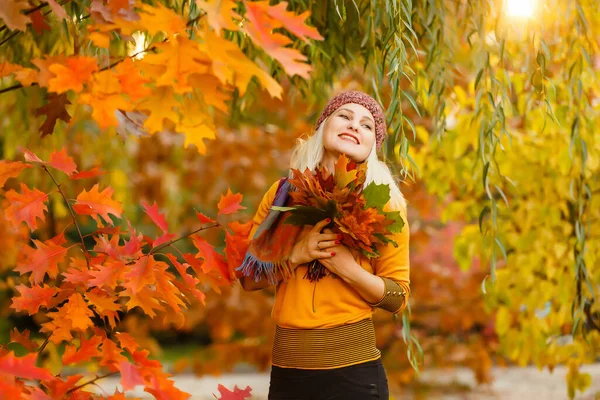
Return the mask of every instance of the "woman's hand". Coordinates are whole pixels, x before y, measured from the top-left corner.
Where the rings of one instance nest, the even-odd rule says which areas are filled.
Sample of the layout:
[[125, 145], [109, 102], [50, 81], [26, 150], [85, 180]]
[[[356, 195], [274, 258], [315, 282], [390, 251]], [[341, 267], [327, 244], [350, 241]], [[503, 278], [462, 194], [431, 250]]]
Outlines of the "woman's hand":
[[331, 258], [335, 255], [331, 249], [339, 245], [341, 237], [330, 230], [328, 233], [321, 233], [321, 231], [330, 221], [330, 219], [326, 219], [319, 222], [311, 228], [309, 232], [297, 241], [292, 250], [290, 257], [290, 261], [294, 267], [318, 259], [321, 261], [325, 259]]
[[[351, 252], [345, 245], [337, 244], [329, 250], [333, 251], [333, 256], [325, 258], [319, 260], [330, 272], [335, 274], [344, 280], [349, 281], [365, 270], [356, 262], [353, 254]], [[331, 229], [327, 229], [323, 232], [326, 234], [332, 233]]]

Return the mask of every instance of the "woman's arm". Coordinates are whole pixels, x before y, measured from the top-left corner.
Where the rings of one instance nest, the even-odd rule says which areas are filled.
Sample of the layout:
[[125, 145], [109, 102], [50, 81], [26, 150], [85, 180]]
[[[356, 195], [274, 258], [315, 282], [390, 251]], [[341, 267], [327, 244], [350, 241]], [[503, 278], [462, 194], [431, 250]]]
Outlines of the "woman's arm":
[[240, 282], [244, 290], [249, 291], [254, 291], [262, 289], [266, 287], [271, 286], [270, 285], [267, 280], [268, 279], [263, 278], [263, 279], [257, 282], [251, 277], [244, 276], [240, 277]]

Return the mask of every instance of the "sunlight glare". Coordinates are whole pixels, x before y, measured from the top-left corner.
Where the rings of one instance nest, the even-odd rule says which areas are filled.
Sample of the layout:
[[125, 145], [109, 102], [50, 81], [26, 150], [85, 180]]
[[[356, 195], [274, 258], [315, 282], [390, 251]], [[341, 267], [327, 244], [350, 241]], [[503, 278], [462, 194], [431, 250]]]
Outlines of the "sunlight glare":
[[144, 57], [145, 53], [142, 52], [146, 49], [146, 37], [143, 32], [133, 32], [132, 37], [135, 44], [129, 46], [128, 53], [130, 57], [137, 54], [136, 59], [140, 59]]
[[507, 0], [507, 15], [515, 17], [522, 17], [527, 18], [532, 16], [535, 6], [535, 0]]

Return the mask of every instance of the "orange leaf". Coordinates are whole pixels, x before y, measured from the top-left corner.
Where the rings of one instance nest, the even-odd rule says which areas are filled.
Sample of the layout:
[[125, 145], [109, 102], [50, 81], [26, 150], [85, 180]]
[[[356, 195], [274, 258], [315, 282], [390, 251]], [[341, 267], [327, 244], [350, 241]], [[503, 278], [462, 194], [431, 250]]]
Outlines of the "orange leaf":
[[17, 177], [24, 169], [33, 167], [31, 165], [23, 163], [19, 161], [12, 161], [0, 160], [0, 188], [2, 188], [7, 180], [13, 177]]
[[93, 73], [98, 70], [97, 60], [95, 57], [81, 56], [72, 56], [66, 59], [66, 65], [57, 63], [50, 65], [49, 70], [56, 75], [48, 81], [48, 88], [50, 92], [63, 93], [72, 90], [80, 93], [83, 89], [83, 84], [87, 82], [91, 79]]
[[13, 297], [11, 307], [17, 311], [26, 311], [31, 315], [37, 313], [40, 307], [49, 307], [52, 298], [57, 292], [56, 288], [45, 286], [39, 286], [35, 285], [31, 287], [23, 285], [19, 285], [15, 287], [21, 295], [20, 297]]
[[83, 331], [94, 325], [90, 318], [93, 316], [93, 312], [89, 309], [86, 302], [80, 293], [77, 292], [69, 297], [68, 303], [61, 308], [66, 308], [68, 317], [71, 321], [71, 325], [73, 329]]
[[186, 22], [181, 15], [159, 3], [154, 7], [143, 3], [138, 5], [144, 11], [139, 14], [140, 20], [140, 24], [145, 27], [150, 35], [155, 35], [161, 32], [165, 32], [168, 35], [176, 35], [185, 32], [186, 28]]
[[117, 371], [117, 367], [121, 362], [126, 361], [126, 358], [121, 354], [121, 350], [116, 343], [109, 339], [105, 338], [102, 343], [101, 352], [102, 358], [100, 362], [100, 366], [107, 366], [112, 371]]
[[307, 43], [308, 41], [307, 37], [317, 40], [322, 40], [324, 39], [319, 33], [316, 28], [305, 25], [306, 20], [310, 15], [310, 11], [306, 11], [300, 15], [296, 15], [293, 11], [286, 11], [288, 3], [284, 1], [269, 7], [267, 11], [269, 16], [281, 22], [286, 29]]
[[189, 292], [195, 297], [203, 304], [205, 303], [205, 295], [203, 292], [196, 288], [196, 285], [201, 282], [198, 279], [187, 273], [187, 268], [191, 265], [179, 263], [175, 256], [171, 254], [166, 255], [175, 267], [179, 273], [186, 285], [184, 288], [187, 292]]
[[121, 305], [116, 303], [117, 298], [105, 291], [98, 288], [94, 288], [89, 292], [85, 292], [85, 297], [101, 317], [108, 319], [109, 324], [112, 328], [116, 328], [116, 320], [118, 320], [118, 314], [117, 312], [121, 310]]
[[38, 344], [30, 340], [30, 331], [26, 328], [22, 333], [15, 327], [10, 333], [10, 343], [18, 343], [25, 347], [28, 351], [32, 352], [37, 350]]
[[151, 318], [157, 315], [154, 310], [164, 311], [164, 308], [156, 297], [156, 292], [148, 286], [144, 286], [139, 292], [135, 292], [128, 288], [118, 294], [122, 297], [130, 297], [126, 304], [128, 311], [138, 306], [140, 307], [143, 312]]
[[116, 67], [117, 78], [121, 86], [121, 91], [129, 96], [133, 101], [151, 94], [151, 89], [145, 86], [151, 80], [142, 76], [139, 69], [133, 59], [129, 58]]
[[191, 395], [180, 390], [174, 386], [174, 382], [163, 375], [164, 374], [153, 373], [150, 378], [150, 382], [146, 384], [145, 392], [146, 391], [156, 397], [156, 399], [181, 400], [187, 400]]
[[204, 262], [202, 266], [202, 271], [208, 274], [211, 270], [216, 269], [220, 272], [223, 278], [229, 280], [229, 270], [223, 256], [216, 251], [213, 246], [204, 239], [197, 235], [193, 235], [192, 240], [194, 245], [198, 250], [196, 257], [204, 259]]
[[231, 17], [238, 15], [233, 11], [237, 5], [234, 0], [209, 0], [207, 1], [200, 1], [196, 4], [206, 12], [209, 25], [219, 34], [222, 29], [234, 30], [238, 30], [238, 27]]
[[49, 380], [53, 379], [53, 375], [46, 370], [35, 366], [37, 357], [37, 353], [32, 353], [20, 358], [17, 358], [12, 351], [0, 357], [0, 374], [5, 374], [11, 376], [16, 376], [21, 378], [37, 380]]
[[47, 164], [65, 173], [70, 176], [77, 171], [77, 166], [74, 161], [73, 158], [68, 155], [65, 148], [62, 148], [61, 151], [57, 151], [53, 152], [50, 156], [50, 162]]
[[42, 282], [46, 273], [53, 279], [58, 275], [58, 264], [63, 261], [68, 249], [61, 245], [66, 241], [62, 233], [57, 236], [44, 242], [33, 239], [36, 249], [27, 246], [23, 248], [24, 260], [20, 260], [15, 268], [21, 275], [31, 272], [30, 280], [36, 284]]
[[99, 192], [99, 186], [97, 183], [89, 192], [83, 191], [78, 195], [76, 203], [73, 205], [73, 209], [80, 215], [90, 215], [97, 219], [97, 216], [102, 216], [105, 221], [112, 225], [114, 224], [109, 216], [109, 213], [119, 218], [120, 218], [123, 211], [120, 203], [112, 199], [111, 197], [114, 192], [113, 188], [107, 187], [101, 192]]
[[12, 189], [6, 192], [5, 197], [10, 201], [10, 206], [5, 209], [5, 216], [16, 228], [21, 222], [25, 221], [31, 230], [37, 229], [37, 218], [45, 221], [44, 211], [48, 211], [45, 202], [48, 198], [47, 194], [36, 189], [30, 190], [25, 184], [21, 183], [21, 195]]
[[69, 179], [74, 180], [91, 178], [102, 175], [106, 174], [106, 172], [101, 170], [97, 167], [95, 167], [90, 170], [86, 171], [82, 171], [78, 173], [71, 175]]
[[7, 27], [11, 30], [18, 30], [25, 31], [28, 23], [31, 22], [29, 17], [21, 13], [30, 7], [26, 1], [12, 0], [0, 0], [0, 18], [2, 18]]
[[102, 265], [95, 265], [96, 270], [90, 270], [89, 272], [92, 277], [87, 284], [90, 286], [96, 286], [101, 287], [106, 286], [113, 289], [117, 286], [118, 282], [122, 277], [126, 269], [124, 262], [120, 261], [108, 261]]
[[65, 351], [62, 358], [63, 365], [76, 364], [85, 361], [90, 361], [94, 357], [100, 357], [101, 355], [98, 347], [102, 341], [102, 337], [94, 335], [90, 339], [86, 339], [82, 340], [81, 344], [78, 350], [75, 345], [69, 345], [65, 347]]
[[151, 208], [146, 202], [141, 202], [142, 206], [147, 215], [151, 218], [154, 223], [164, 232], [168, 232], [168, 225], [165, 219], [165, 216], [159, 212], [156, 201]]
[[218, 204], [218, 208], [219, 210], [218, 215], [223, 215], [230, 214], [242, 209], [246, 209], [247, 208], [240, 205], [242, 198], [242, 194], [238, 193], [233, 195], [229, 188], [226, 195], [221, 195], [221, 198]]
[[121, 347], [127, 350], [130, 354], [134, 354], [134, 353], [140, 346], [131, 335], [125, 332], [117, 332], [116, 335], [120, 343]]
[[148, 256], [145, 256], [135, 262], [128, 272], [125, 275], [125, 281], [123, 286], [130, 289], [134, 292], [139, 291], [143, 286], [156, 284], [156, 267], [163, 263], [156, 261], [152, 255]]

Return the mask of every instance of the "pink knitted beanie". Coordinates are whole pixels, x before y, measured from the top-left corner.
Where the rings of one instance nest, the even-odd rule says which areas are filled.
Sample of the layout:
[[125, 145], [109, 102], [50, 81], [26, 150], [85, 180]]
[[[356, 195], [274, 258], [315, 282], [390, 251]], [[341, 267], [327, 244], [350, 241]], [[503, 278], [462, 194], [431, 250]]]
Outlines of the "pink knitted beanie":
[[354, 103], [362, 105], [370, 111], [374, 119], [375, 124], [376, 146], [377, 150], [379, 150], [386, 136], [386, 124], [384, 115], [382, 109], [375, 99], [363, 92], [357, 91], [348, 91], [339, 94], [331, 99], [327, 104], [321, 114], [314, 128], [317, 129], [324, 119], [330, 116], [338, 108], [345, 104]]

